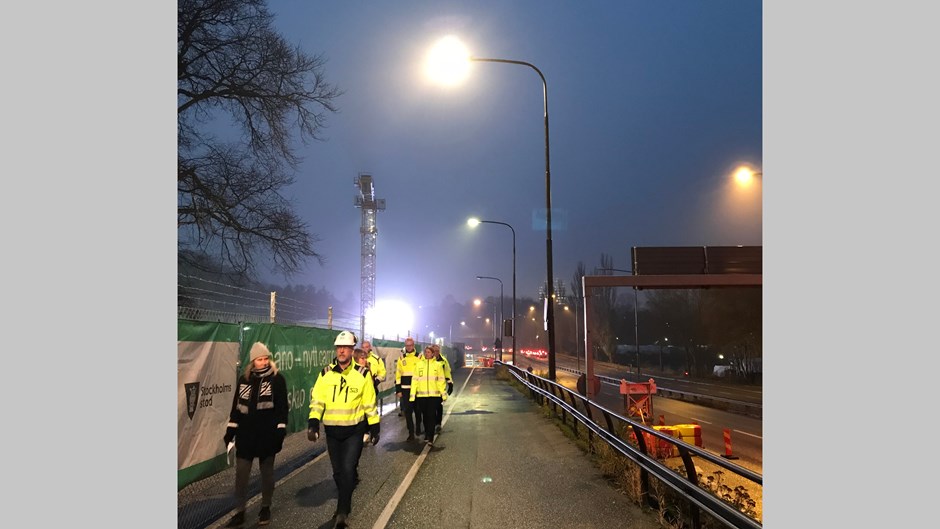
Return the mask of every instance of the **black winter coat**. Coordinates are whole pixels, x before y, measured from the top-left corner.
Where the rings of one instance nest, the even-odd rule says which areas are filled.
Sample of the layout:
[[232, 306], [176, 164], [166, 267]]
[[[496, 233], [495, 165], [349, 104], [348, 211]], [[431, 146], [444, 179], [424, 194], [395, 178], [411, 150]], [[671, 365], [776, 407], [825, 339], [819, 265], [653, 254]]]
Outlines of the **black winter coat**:
[[[249, 373], [247, 379], [243, 374], [238, 381], [238, 388], [234, 396], [229, 425], [237, 424], [235, 438], [236, 457], [245, 459], [264, 458], [275, 454], [281, 450], [288, 420], [288, 408], [286, 380], [280, 373], [259, 377]], [[285, 426], [280, 429], [276, 427], [280, 424]]]

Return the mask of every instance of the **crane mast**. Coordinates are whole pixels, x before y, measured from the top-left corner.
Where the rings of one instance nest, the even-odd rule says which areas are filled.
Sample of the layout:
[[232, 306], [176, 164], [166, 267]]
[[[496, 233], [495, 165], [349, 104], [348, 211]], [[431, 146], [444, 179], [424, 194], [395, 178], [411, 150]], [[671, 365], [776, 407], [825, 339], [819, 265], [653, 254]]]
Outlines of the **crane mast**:
[[360, 340], [365, 340], [365, 318], [367, 311], [375, 305], [376, 251], [376, 239], [377, 233], [376, 218], [377, 212], [385, 210], [385, 199], [376, 199], [373, 179], [372, 175], [360, 173], [353, 182], [358, 189], [358, 193], [354, 201], [355, 206], [361, 210], [361, 282], [360, 305]]

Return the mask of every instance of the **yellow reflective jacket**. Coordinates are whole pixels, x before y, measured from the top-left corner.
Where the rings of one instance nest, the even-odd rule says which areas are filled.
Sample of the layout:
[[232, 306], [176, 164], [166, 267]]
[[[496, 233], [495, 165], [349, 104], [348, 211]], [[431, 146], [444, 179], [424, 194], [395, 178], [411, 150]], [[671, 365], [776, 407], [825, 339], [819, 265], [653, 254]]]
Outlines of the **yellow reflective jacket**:
[[384, 381], [387, 374], [385, 363], [384, 359], [378, 356], [374, 351], [370, 351], [367, 361], [368, 361], [369, 368], [376, 380], [380, 382]]
[[447, 384], [444, 372], [444, 363], [433, 357], [429, 359], [422, 357], [418, 359], [414, 369], [414, 374], [412, 378], [412, 389], [409, 400], [414, 401], [416, 397], [420, 398], [425, 397], [442, 397], [443, 401], [447, 401]]
[[417, 351], [409, 353], [403, 353], [396, 362], [395, 383], [396, 381], [396, 392], [402, 392], [403, 389], [410, 389], [412, 386], [412, 377], [415, 365], [418, 360]]
[[318, 420], [325, 426], [353, 426], [366, 419], [369, 425], [378, 424], [380, 420], [376, 406], [376, 396], [370, 373], [364, 368], [360, 369], [356, 362], [351, 362], [344, 371], [335, 363], [325, 368], [316, 381], [311, 391], [310, 413], [309, 418]]
[[436, 359], [443, 363], [444, 373], [445, 379], [449, 382], [452, 378], [451, 374], [451, 370], [449, 362], [445, 356], [442, 354]]

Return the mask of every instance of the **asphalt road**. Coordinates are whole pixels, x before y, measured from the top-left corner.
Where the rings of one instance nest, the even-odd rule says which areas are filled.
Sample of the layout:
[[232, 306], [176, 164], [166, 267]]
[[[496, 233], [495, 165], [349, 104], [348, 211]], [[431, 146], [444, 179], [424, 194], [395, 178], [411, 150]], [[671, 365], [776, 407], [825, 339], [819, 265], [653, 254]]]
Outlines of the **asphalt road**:
[[[397, 416], [394, 404], [384, 406], [389, 412], [382, 418], [382, 433], [379, 445], [365, 448], [359, 466], [361, 481], [355, 492], [350, 523], [354, 528], [499, 527], [533, 528], [552, 527], [581, 528], [614, 526], [649, 529], [660, 528], [656, 514], [634, 503], [608, 482], [597, 467], [529, 398], [495, 375], [495, 369], [455, 369], [455, 393], [445, 406], [444, 430], [432, 447], [408, 440], [404, 419]], [[323, 439], [311, 444], [302, 432], [289, 435], [276, 464], [277, 483], [272, 510], [272, 528], [329, 528], [336, 505], [336, 490]], [[232, 469], [179, 492], [180, 529], [222, 527], [231, 515]], [[257, 466], [252, 475], [246, 528], [255, 527], [259, 506]]]
[[[653, 400], [653, 422], [658, 425], [661, 414], [666, 425], [695, 423], [701, 426], [703, 448], [718, 455], [727, 454], [723, 430], [728, 429], [731, 443], [731, 455], [735, 457], [734, 463], [762, 474], [762, 419], [751, 417], [698, 404], [654, 395]], [[699, 393], [759, 402], [761, 393], [758, 388], [747, 386], [736, 388], [708, 382], [700, 383], [660, 379], [657, 384]], [[607, 384], [601, 384], [601, 392], [596, 399], [601, 406], [626, 416], [623, 396], [617, 387]], [[576, 369], [574, 358], [559, 356], [556, 360], [556, 378], [559, 383], [574, 390], [578, 376], [557, 367]], [[536, 371], [547, 371], [547, 364], [543, 359], [517, 358], [518, 365], [524, 368], [530, 366]], [[600, 365], [595, 374], [616, 377], [626, 375], [607, 366]], [[650, 378], [644, 375], [644, 380]]]

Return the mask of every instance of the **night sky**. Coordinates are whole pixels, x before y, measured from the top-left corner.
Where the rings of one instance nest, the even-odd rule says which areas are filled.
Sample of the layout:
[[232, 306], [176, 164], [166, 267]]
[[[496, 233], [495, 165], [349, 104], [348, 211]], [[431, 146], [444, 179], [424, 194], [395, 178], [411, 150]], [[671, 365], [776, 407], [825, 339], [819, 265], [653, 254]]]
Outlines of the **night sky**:
[[536, 220], [545, 209], [545, 163], [542, 83], [535, 71], [525, 66], [476, 62], [464, 84], [446, 88], [428, 81], [422, 67], [432, 44], [445, 35], [457, 35], [475, 56], [532, 62], [546, 77], [549, 114], [554, 275], [568, 285], [580, 260], [591, 273], [603, 253], [613, 257], [615, 268], [630, 269], [630, 246], [762, 245], [762, 215], [760, 186], [743, 193], [731, 184], [731, 172], [741, 163], [762, 166], [762, 5], [751, 1], [670, 2], [314, 2], [270, 1], [277, 31], [309, 52], [325, 55], [327, 79], [346, 91], [337, 101], [341, 112], [329, 115], [324, 141], [298, 147], [305, 160], [289, 193], [303, 217], [322, 241], [315, 248], [328, 260], [288, 279], [272, 275], [271, 281], [324, 286], [340, 298], [360, 299], [360, 210], [353, 205], [359, 172], [373, 175], [377, 197], [386, 199], [387, 209], [377, 215], [376, 300], [397, 299], [414, 306], [438, 304], [449, 294], [459, 303], [500, 293], [497, 282], [475, 280], [476, 275], [499, 277], [510, 295], [512, 236], [507, 227], [489, 224], [470, 230], [465, 221], [472, 216], [511, 224], [516, 232], [518, 297], [535, 297], [546, 276], [546, 236]]
[[[858, 480], [859, 462], [891, 451], [882, 436], [858, 433], [874, 419], [922, 426], [936, 399], [936, 370], [932, 368], [937, 284], [937, 92], [938, 6], [935, 2], [680, 1], [538, 2], [272, 2], [279, 30], [310, 53], [325, 53], [329, 78], [346, 90], [323, 141], [303, 150], [306, 160], [294, 190], [297, 205], [322, 241], [318, 248], [330, 261], [292, 280], [359, 298], [359, 212], [353, 205], [355, 175], [370, 171], [389, 209], [379, 214], [377, 295], [419, 303], [497, 294], [494, 282], [474, 280], [475, 275], [511, 276], [508, 229], [488, 225], [468, 233], [464, 220], [473, 213], [514, 224], [519, 240], [519, 295], [533, 295], [545, 276], [544, 233], [532, 229], [532, 213], [545, 205], [541, 85], [535, 72], [516, 65], [478, 64], [465, 84], [446, 91], [423, 83], [419, 68], [425, 52], [440, 35], [457, 33], [477, 56], [530, 61], [543, 71], [548, 81], [554, 207], [567, 212], [567, 226], [554, 232], [556, 276], [568, 283], [578, 260], [593, 268], [605, 252], [626, 270], [630, 246], [760, 244], [764, 247], [764, 462], [766, 527], [917, 527], [932, 518], [933, 488], [871, 484], [919, 484], [937, 463], [869, 465]], [[47, 486], [17, 490], [15, 508], [4, 512], [10, 525], [57, 526], [105, 514], [116, 525], [145, 516], [153, 527], [175, 524], [176, 405], [171, 382], [177, 374], [177, 205], [176, 11], [170, 2], [13, 2], [5, 9], [3, 156], [4, 291], [9, 307], [10, 394], [29, 396], [29, 406], [10, 406], [7, 420], [27, 433], [9, 436], [8, 474], [31, 477], [50, 454], [79, 454], [109, 476], [90, 488], [86, 472], [57, 472], [53, 510]], [[731, 168], [747, 161], [767, 172], [766, 210], [721, 206]], [[81, 403], [104, 403], [98, 420], [62, 407], [63, 394]], [[824, 509], [794, 509], [792, 498], [825, 498]], [[900, 388], [904, 402], [872, 386]], [[75, 385], [86, 372], [94, 383]]]

